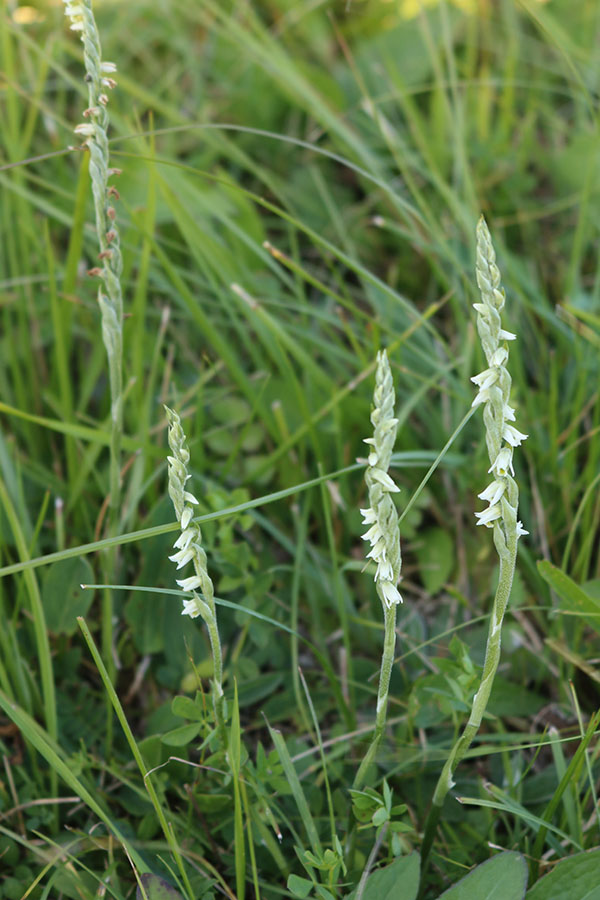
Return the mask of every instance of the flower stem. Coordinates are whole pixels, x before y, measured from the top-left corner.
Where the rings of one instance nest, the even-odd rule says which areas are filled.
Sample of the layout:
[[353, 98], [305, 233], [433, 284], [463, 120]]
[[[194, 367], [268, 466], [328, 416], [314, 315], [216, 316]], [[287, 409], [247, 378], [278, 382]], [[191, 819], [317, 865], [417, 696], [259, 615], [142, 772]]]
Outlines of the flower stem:
[[467, 753], [472, 742], [480, 727], [491, 693], [500, 658], [501, 644], [501, 629], [512, 586], [516, 562], [517, 546], [517, 534], [508, 535], [505, 542], [499, 523], [494, 526], [494, 537], [500, 558], [499, 578], [489, 625], [484, 664], [479, 688], [473, 699], [472, 707], [469, 719], [460, 738], [456, 741], [447, 759], [436, 786], [425, 827], [423, 844], [421, 850], [421, 865], [424, 872], [435, 835], [444, 801], [453, 784], [453, 776], [457, 767]]
[[384, 615], [384, 641], [379, 680], [375, 728], [371, 743], [362, 761], [354, 779], [353, 788], [358, 791], [364, 782], [368, 769], [375, 757], [380, 742], [384, 732], [387, 714], [389, 687], [393, 665], [396, 639], [396, 616], [397, 604], [387, 605], [383, 603]]
[[519, 537], [528, 533], [517, 519], [519, 491], [513, 476], [513, 448], [519, 446], [528, 437], [510, 423], [515, 421], [515, 412], [510, 402], [511, 377], [506, 367], [509, 355], [508, 343], [516, 339], [516, 335], [503, 329], [500, 315], [506, 299], [489, 230], [482, 216], [477, 225], [476, 277], [482, 300], [475, 304], [478, 331], [488, 367], [470, 379], [479, 387], [473, 406], [483, 405], [485, 436], [493, 481], [477, 496], [489, 504], [487, 509], [475, 513], [479, 525], [493, 529], [493, 539], [500, 560], [499, 577], [491, 615], [483, 669], [479, 688], [473, 699], [469, 719], [460, 738], [455, 742], [439, 777], [426, 823], [421, 854], [422, 870], [424, 874], [445, 798], [453, 785], [453, 776], [457, 767], [466, 754], [480, 727], [491, 693], [500, 658], [502, 625], [513, 581]]

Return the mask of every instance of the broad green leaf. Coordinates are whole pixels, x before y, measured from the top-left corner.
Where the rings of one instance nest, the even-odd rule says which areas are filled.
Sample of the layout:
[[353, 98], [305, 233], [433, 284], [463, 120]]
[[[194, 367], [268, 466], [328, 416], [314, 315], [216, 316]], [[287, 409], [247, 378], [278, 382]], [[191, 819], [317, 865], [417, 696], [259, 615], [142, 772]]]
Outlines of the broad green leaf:
[[591, 851], [580, 853], [559, 862], [549, 874], [539, 880], [526, 894], [526, 900], [600, 900], [600, 848]]
[[419, 539], [419, 545], [416, 551], [419, 567], [419, 573], [424, 586], [429, 595], [435, 595], [449, 578], [454, 568], [456, 556], [454, 542], [450, 535], [446, 530], [437, 527], [426, 530]]
[[545, 559], [537, 562], [538, 570], [543, 578], [558, 594], [568, 610], [578, 614], [591, 628], [600, 634], [600, 603], [592, 594], [575, 583], [568, 575]]
[[439, 900], [495, 900], [523, 900], [527, 887], [528, 873], [526, 861], [520, 854], [514, 851], [508, 851], [499, 854], [479, 865], [456, 884], [442, 894]]
[[162, 735], [161, 740], [166, 746], [179, 747], [185, 746], [196, 738], [199, 733], [201, 726], [199, 722], [194, 724], [184, 725]]
[[182, 895], [164, 879], [154, 874], [145, 874], [140, 877], [143, 889], [143, 893], [138, 884], [136, 892], [136, 900], [167, 900], [183, 900]]
[[288, 890], [296, 897], [301, 898], [301, 900], [308, 898], [313, 886], [312, 882], [309, 880], [291, 873], [288, 878], [287, 885]]
[[[393, 863], [370, 874], [367, 880], [362, 896], [362, 900], [415, 900], [418, 894], [420, 875], [420, 856], [416, 851], [407, 856], [398, 858]], [[348, 896], [347, 900], [354, 900], [357, 893], [357, 888]]]
[[188, 697], [182, 696], [177, 696], [173, 698], [171, 705], [171, 711], [176, 716], [194, 721], [201, 721], [204, 717], [203, 711], [195, 701]]
[[92, 569], [88, 561], [82, 558], [73, 558], [55, 563], [49, 567], [42, 589], [42, 599], [46, 624], [49, 631], [60, 634], [73, 635], [77, 629], [77, 617], [86, 615], [95, 596], [93, 590], [83, 590], [81, 584], [93, 582], [94, 578]]

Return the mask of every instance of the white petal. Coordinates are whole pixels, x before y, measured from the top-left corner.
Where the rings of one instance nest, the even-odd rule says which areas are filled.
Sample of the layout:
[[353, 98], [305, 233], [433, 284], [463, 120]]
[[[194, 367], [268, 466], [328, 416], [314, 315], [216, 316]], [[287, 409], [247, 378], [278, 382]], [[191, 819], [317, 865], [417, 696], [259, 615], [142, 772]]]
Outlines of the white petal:
[[183, 602], [183, 606], [182, 615], [187, 615], [194, 619], [200, 615], [200, 610], [198, 606], [196, 598], [192, 597], [191, 599], [185, 599]]
[[521, 521], [517, 521], [517, 537], [518, 537], [529, 534], [530, 533], [526, 530], [524, 528]]
[[515, 409], [508, 404], [504, 404], [503, 409], [503, 416], [505, 420], [511, 421], [515, 421]]
[[82, 123], [75, 126], [74, 133], [80, 135], [89, 136], [93, 136], [95, 133], [95, 126], [90, 123]]
[[382, 561], [385, 560], [385, 542], [382, 536], [375, 543], [372, 548], [370, 552], [367, 554], [367, 558], [372, 558], [378, 561]]
[[188, 546], [188, 548], [180, 550], [175, 554], [169, 557], [169, 561], [170, 560], [177, 563], [177, 570], [178, 570], [185, 566], [194, 556], [194, 549]]
[[104, 61], [100, 63], [100, 71], [104, 74], [109, 74], [117, 72], [117, 67], [115, 63], [111, 62]]
[[373, 450], [369, 453], [368, 460], [368, 465], [372, 467], [376, 466], [378, 461], [378, 456], [377, 451]]
[[475, 303], [473, 304], [472, 304], [474, 309], [479, 313], [483, 315], [487, 312], [487, 307], [485, 304], [481, 303]]
[[500, 476], [506, 476], [510, 471], [510, 474], [514, 475], [514, 470], [512, 462], [512, 449], [504, 446], [499, 452], [494, 462], [488, 471], [488, 473], [493, 473]]
[[480, 512], [476, 512], [475, 515], [479, 520], [476, 525], [489, 525], [501, 516], [501, 509], [499, 505], [494, 505]]
[[195, 497], [194, 495], [187, 491], [184, 491], [183, 496], [185, 502], [197, 505], [199, 504], [199, 502]]
[[202, 582], [200, 576], [196, 575], [183, 579], [175, 581], [184, 591], [192, 591], [200, 587]]
[[381, 581], [380, 583], [383, 596], [387, 606], [389, 608], [394, 605], [403, 602], [403, 598], [395, 586], [389, 581]]
[[487, 502], [492, 506], [498, 503], [506, 488], [506, 482], [495, 480], [487, 486], [485, 490], [478, 494], [479, 498]]
[[387, 472], [383, 472], [381, 469], [375, 468], [372, 474], [374, 479], [385, 489], [390, 492], [399, 492], [400, 488], [396, 486], [394, 482]]
[[516, 334], [510, 332], [503, 329], [500, 329], [499, 333], [499, 337], [500, 339], [509, 340], [515, 340], [517, 336], [516, 335]]
[[508, 351], [503, 347], [499, 347], [494, 353], [491, 358], [490, 363], [491, 366], [501, 366], [505, 363], [508, 358]]
[[372, 524], [376, 522], [376, 516], [374, 511], [370, 507], [365, 509], [360, 509], [360, 512], [363, 517], [363, 524]]
[[174, 543], [174, 548], [185, 549], [189, 545], [196, 533], [196, 528], [190, 528], [183, 531]]
[[372, 545], [381, 537], [381, 533], [380, 528], [378, 523], [375, 523], [366, 533], [362, 535], [362, 539], [370, 541]]
[[477, 375], [470, 378], [470, 380], [478, 386], [480, 390], [484, 390], [492, 386], [498, 380], [498, 372], [496, 368], [487, 368]]
[[391, 582], [393, 579], [393, 572], [392, 567], [390, 562], [384, 559], [379, 562], [378, 565], [375, 577], [376, 582], [382, 581], [386, 581]]
[[520, 432], [511, 425], [505, 424], [503, 430], [502, 437], [513, 447], [518, 447], [523, 441], [527, 439], [528, 435]]
[[193, 515], [193, 511], [191, 507], [185, 506], [180, 521], [181, 527], [184, 531], [188, 526], [191, 520]]

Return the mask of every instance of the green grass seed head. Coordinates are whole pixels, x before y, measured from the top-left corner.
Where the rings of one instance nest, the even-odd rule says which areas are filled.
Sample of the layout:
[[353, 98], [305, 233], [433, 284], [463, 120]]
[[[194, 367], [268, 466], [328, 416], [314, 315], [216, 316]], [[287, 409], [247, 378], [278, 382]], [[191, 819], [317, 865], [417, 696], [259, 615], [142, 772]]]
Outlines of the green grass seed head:
[[365, 480], [368, 488], [370, 507], [361, 510], [364, 524], [371, 526], [362, 538], [370, 542], [371, 549], [367, 556], [376, 562], [375, 582], [380, 599], [388, 608], [403, 601], [396, 586], [400, 575], [401, 563], [400, 537], [397, 510], [390, 494], [400, 491], [388, 473], [396, 437], [398, 421], [394, 416], [395, 395], [389, 362], [385, 351], [379, 351], [377, 358], [376, 382], [371, 420], [374, 427], [373, 437], [364, 440], [371, 446]]

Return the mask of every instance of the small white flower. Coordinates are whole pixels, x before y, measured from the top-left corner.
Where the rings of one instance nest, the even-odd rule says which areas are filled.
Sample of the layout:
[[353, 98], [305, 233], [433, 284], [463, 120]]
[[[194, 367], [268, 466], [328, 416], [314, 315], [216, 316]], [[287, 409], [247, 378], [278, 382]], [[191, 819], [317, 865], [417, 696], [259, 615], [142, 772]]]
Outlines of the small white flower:
[[530, 533], [526, 530], [525, 530], [521, 521], [517, 521], [517, 528], [516, 535], [517, 533], [517, 538], [521, 536], [527, 535]]
[[385, 559], [379, 561], [375, 577], [375, 582], [384, 581], [391, 582], [394, 576], [391, 563]]
[[503, 407], [503, 416], [505, 420], [511, 421], [515, 421], [515, 409], [510, 406], [510, 405], [505, 403]]
[[70, 30], [77, 32], [82, 32], [84, 28], [84, 24], [83, 21], [77, 20], [72, 22], [70, 26]]
[[91, 123], [79, 123], [75, 128], [73, 132], [79, 135], [88, 136], [93, 136], [95, 133], [95, 126]]
[[510, 332], [503, 329], [500, 329], [499, 333], [499, 337], [500, 339], [509, 340], [516, 340], [516, 334]]
[[184, 549], [180, 550], [176, 553], [168, 557], [170, 560], [177, 563], [177, 570], [185, 566], [195, 555], [195, 545], [192, 545]]
[[372, 477], [386, 490], [390, 492], [399, 492], [400, 488], [396, 485], [388, 473], [376, 467], [372, 472]]
[[375, 450], [371, 450], [368, 457], [367, 461], [369, 466], [373, 467], [377, 465], [378, 459], [378, 455], [376, 451]]
[[495, 480], [480, 493], [478, 495], [479, 498], [487, 502], [492, 506], [498, 503], [505, 491], [507, 482]]
[[488, 312], [488, 308], [485, 304], [481, 303], [475, 303], [474, 302], [473, 307], [478, 313], [482, 315], [486, 315]]
[[200, 576], [196, 575], [183, 579], [175, 581], [180, 586], [182, 590], [187, 591], [193, 591], [200, 587], [202, 583]]
[[490, 366], [501, 366], [505, 363], [508, 358], [508, 351], [503, 347], [499, 347], [493, 354], [490, 361]]
[[193, 618], [197, 618], [200, 614], [200, 609], [196, 597], [191, 597], [193, 598], [183, 600], [183, 606], [182, 615], [187, 615]]
[[106, 61], [100, 62], [100, 69], [101, 73], [106, 74], [111, 74], [117, 72], [117, 67], [115, 63]]
[[194, 495], [187, 491], [184, 491], [183, 496], [184, 501], [198, 506], [199, 502]]
[[476, 525], [485, 525], [492, 528], [492, 522], [501, 517], [501, 509], [500, 505], [495, 505], [489, 507], [481, 512], [475, 512], [475, 517], [479, 520]]
[[193, 516], [193, 510], [191, 506], [186, 506], [183, 511], [180, 522], [182, 530], [186, 530]]
[[477, 375], [470, 378], [470, 380], [478, 386], [481, 391], [486, 390], [498, 381], [498, 372], [497, 368], [487, 368]]
[[368, 540], [373, 545], [381, 536], [381, 531], [378, 523], [376, 521], [366, 533], [362, 535], [362, 540]]
[[389, 581], [380, 581], [382, 594], [385, 602], [388, 608], [391, 608], [392, 606], [403, 602], [403, 598], [395, 586]]
[[513, 447], [519, 446], [523, 441], [527, 439], [528, 435], [520, 432], [511, 425], [505, 424], [502, 432], [503, 439]]
[[371, 508], [364, 509], [360, 509], [360, 512], [363, 517], [363, 524], [372, 524], [376, 522], [376, 516], [374, 510]]
[[383, 537], [379, 537], [376, 541], [367, 555], [367, 558], [372, 558], [377, 561], [385, 561], [386, 557], [385, 552], [385, 541]]
[[173, 546], [178, 549], [183, 549], [187, 548], [190, 543], [193, 539], [196, 533], [195, 528], [189, 528], [182, 532], [174, 543]]
[[509, 471], [511, 475], [514, 475], [514, 470], [512, 462], [512, 449], [504, 446], [499, 452], [494, 462], [488, 471], [488, 473], [493, 473], [497, 476], [506, 476]]

